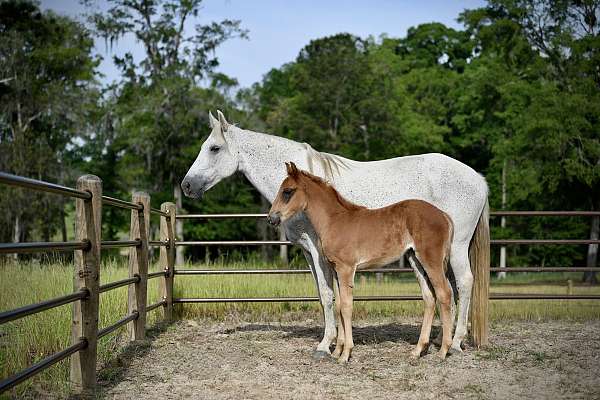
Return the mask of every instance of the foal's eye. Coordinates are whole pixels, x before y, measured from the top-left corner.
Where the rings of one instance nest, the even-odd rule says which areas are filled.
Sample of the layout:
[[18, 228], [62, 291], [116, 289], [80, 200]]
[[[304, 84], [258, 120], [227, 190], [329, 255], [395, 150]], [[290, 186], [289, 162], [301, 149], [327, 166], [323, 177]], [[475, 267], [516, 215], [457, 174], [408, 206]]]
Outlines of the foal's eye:
[[282, 195], [285, 202], [288, 202], [291, 198], [295, 191], [296, 190], [291, 188], [287, 188], [283, 190]]
[[214, 145], [210, 147], [210, 151], [214, 153], [216, 153], [220, 150], [220, 146]]

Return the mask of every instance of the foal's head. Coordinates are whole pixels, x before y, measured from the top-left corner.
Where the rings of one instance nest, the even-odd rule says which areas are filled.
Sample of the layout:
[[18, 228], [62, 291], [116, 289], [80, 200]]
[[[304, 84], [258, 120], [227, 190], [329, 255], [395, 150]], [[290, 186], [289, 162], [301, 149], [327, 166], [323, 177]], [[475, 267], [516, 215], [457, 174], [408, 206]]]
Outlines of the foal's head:
[[268, 219], [269, 223], [276, 226], [292, 217], [297, 213], [305, 210], [307, 206], [308, 202], [306, 191], [306, 186], [303, 180], [305, 177], [302, 171], [299, 170], [293, 162], [286, 163], [287, 175], [280, 187], [276, 197], [269, 212]]

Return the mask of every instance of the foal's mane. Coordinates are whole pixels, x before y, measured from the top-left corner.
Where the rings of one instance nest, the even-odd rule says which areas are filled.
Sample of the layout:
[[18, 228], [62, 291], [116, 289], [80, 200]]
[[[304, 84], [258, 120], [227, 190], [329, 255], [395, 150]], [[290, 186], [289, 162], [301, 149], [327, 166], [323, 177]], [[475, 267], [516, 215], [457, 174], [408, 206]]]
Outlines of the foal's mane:
[[339, 193], [333, 186], [323, 179], [317, 176], [311, 174], [305, 171], [300, 171], [299, 177], [307, 179], [318, 185], [324, 189], [330, 192], [341, 206], [348, 210], [357, 210], [364, 209], [365, 207], [357, 205], [349, 201], [342, 197]]

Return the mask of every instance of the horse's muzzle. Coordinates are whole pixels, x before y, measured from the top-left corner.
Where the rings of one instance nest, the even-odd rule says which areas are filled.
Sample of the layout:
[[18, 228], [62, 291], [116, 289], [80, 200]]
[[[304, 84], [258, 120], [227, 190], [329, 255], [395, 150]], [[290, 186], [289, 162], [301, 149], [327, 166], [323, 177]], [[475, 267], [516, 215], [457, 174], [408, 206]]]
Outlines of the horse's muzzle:
[[181, 187], [184, 194], [187, 197], [198, 199], [202, 198], [204, 191], [204, 186], [195, 184], [191, 179], [185, 178], [184, 179], [181, 184]]
[[267, 220], [269, 223], [270, 224], [276, 227], [277, 226], [281, 223], [281, 214], [278, 212], [274, 212], [276, 213], [271, 213], [267, 216]]

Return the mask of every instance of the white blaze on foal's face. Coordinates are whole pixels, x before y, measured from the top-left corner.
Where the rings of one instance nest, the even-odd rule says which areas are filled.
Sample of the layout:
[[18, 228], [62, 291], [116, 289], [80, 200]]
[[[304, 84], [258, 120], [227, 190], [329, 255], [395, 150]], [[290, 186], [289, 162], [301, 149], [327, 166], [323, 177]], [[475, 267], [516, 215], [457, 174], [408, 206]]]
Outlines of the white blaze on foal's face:
[[211, 133], [201, 147], [199, 154], [183, 180], [181, 186], [186, 196], [194, 198], [200, 198], [204, 192], [211, 188], [223, 179], [232, 175], [238, 169], [238, 159], [237, 150], [226, 140], [225, 135], [230, 126], [221, 112], [218, 111], [218, 121], [209, 111], [209, 121], [212, 129]]

